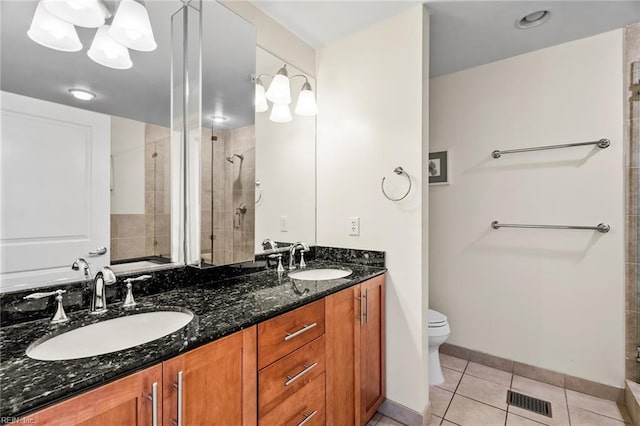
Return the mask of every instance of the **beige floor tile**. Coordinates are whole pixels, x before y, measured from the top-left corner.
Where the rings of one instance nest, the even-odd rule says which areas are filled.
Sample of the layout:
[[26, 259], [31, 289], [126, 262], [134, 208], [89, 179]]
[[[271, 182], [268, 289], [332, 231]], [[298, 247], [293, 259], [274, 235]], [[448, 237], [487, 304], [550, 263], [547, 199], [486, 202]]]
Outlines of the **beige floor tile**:
[[442, 420], [444, 421], [441, 424], [441, 426], [459, 426], [454, 423], [450, 422], [446, 420]]
[[516, 415], [512, 413], [507, 414], [506, 426], [538, 426], [542, 425], [542, 424], [532, 420]]
[[461, 395], [506, 411], [507, 407], [506, 401], [507, 397], [508, 386], [498, 384], [466, 374], [462, 378], [457, 390], [456, 393]]
[[464, 372], [468, 362], [466, 360], [449, 355], [441, 353], [439, 354], [441, 366], [457, 371]]
[[630, 422], [630, 420], [624, 408], [621, 409], [614, 401], [607, 400], [588, 395], [570, 390], [566, 390], [567, 400], [569, 407], [575, 407], [612, 418], [616, 420]]
[[449, 408], [445, 416], [445, 419], [462, 426], [489, 426], [504, 425], [506, 416], [506, 412], [490, 406], [456, 394], [453, 399]]
[[512, 374], [508, 372], [490, 367], [480, 364], [473, 362], [469, 362], [464, 374], [469, 374], [492, 382], [507, 386], [511, 386]]
[[403, 426], [403, 424], [396, 421], [388, 417], [384, 416], [382, 416], [378, 422], [377, 421], [376, 426]]
[[367, 424], [367, 426], [373, 426], [377, 425], [378, 421], [381, 419], [382, 415], [381, 413], [376, 413]]
[[442, 368], [443, 375], [445, 379], [444, 383], [438, 386], [439, 388], [447, 390], [454, 393], [462, 376], [462, 373], [448, 368]]
[[447, 391], [433, 386], [430, 390], [429, 395], [432, 405], [432, 414], [436, 416], [443, 417], [453, 397], [453, 393]]
[[428, 424], [428, 426], [437, 426], [441, 425], [443, 419], [440, 417], [433, 415], [432, 415], [430, 420]]
[[570, 406], [569, 409], [570, 417], [572, 426], [623, 426], [626, 424], [624, 422], [618, 421], [589, 411], [583, 410], [579, 408]]

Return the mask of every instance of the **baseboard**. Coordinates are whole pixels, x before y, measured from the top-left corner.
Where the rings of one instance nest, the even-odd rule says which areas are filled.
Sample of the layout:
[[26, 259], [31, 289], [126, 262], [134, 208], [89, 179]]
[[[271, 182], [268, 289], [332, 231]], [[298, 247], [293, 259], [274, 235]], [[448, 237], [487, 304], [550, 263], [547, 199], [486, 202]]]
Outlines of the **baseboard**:
[[530, 365], [450, 344], [445, 343], [440, 348], [440, 352], [449, 355], [495, 368], [535, 380], [578, 392], [622, 403], [624, 402], [624, 389], [604, 384], [546, 369]]
[[[428, 417], [403, 405], [388, 399], [386, 399], [381, 405], [378, 410], [383, 415], [406, 425], [411, 426], [423, 426], [428, 425], [430, 416]], [[430, 404], [428, 404], [425, 413], [430, 411]]]

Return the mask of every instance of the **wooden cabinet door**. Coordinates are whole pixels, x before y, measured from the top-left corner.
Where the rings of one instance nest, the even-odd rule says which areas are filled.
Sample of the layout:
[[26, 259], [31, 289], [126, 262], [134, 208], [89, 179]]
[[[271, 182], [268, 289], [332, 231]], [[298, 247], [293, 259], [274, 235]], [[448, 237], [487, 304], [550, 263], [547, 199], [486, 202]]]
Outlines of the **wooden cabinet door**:
[[375, 413], [384, 400], [386, 383], [385, 378], [385, 277], [382, 275], [360, 284], [361, 311], [362, 319], [359, 324], [360, 338], [359, 358], [355, 359], [360, 372], [360, 402], [361, 424], [365, 424]]
[[154, 400], [152, 396], [155, 383], [157, 391], [156, 405], [158, 425], [162, 416], [162, 367], [157, 365], [85, 393], [20, 419], [21, 423], [27, 424], [46, 425], [117, 426], [144, 426], [153, 425], [153, 416]]
[[[169, 360], [163, 363], [163, 383], [164, 391], [163, 424], [167, 426], [178, 425], [187, 426], [201, 425], [248, 426], [257, 424], [257, 383], [256, 326], [231, 335]], [[181, 411], [177, 408], [181, 405]]]
[[360, 373], [356, 369], [356, 345], [360, 346], [359, 338], [360, 319], [355, 317], [359, 315], [360, 305], [358, 299], [360, 292], [359, 285], [341, 291], [325, 298], [326, 380], [326, 425], [341, 426], [351, 426], [360, 424], [360, 411], [355, 408], [360, 405], [355, 402], [359, 399], [360, 387], [356, 385]]

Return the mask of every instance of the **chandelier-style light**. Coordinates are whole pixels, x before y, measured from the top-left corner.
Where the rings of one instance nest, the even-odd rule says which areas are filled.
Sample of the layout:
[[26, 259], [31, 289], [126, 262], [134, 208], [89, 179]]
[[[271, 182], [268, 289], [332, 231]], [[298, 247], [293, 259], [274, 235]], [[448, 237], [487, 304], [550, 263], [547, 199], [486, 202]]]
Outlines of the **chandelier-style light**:
[[33, 41], [43, 46], [53, 49], [66, 52], [75, 52], [81, 50], [83, 46], [79, 39], [75, 28], [72, 24], [61, 19], [53, 15], [47, 10], [41, 1], [36, 8], [32, 22], [27, 34]]
[[90, 28], [97, 28], [104, 25], [105, 21], [110, 15], [105, 5], [99, 0], [42, 0], [43, 4], [49, 12], [59, 18], [76, 26]]
[[270, 86], [266, 91], [261, 76], [271, 76], [267, 74], [261, 74], [255, 78], [255, 108], [256, 112], [264, 112], [268, 110], [269, 106], [268, 100], [273, 104], [270, 116], [270, 120], [282, 123], [292, 121], [291, 111], [289, 105], [292, 99], [291, 95], [290, 80], [297, 77], [303, 77], [305, 81], [298, 96], [295, 111], [296, 115], [307, 116], [315, 116], [318, 111], [314, 93], [307, 77], [301, 74], [288, 77], [288, 73], [285, 64], [272, 79]]
[[117, 42], [110, 36], [109, 29], [110, 25], [103, 25], [97, 31], [87, 55], [94, 61], [99, 64], [110, 68], [119, 69], [130, 69], [133, 65], [127, 47]]
[[154, 51], [157, 47], [146, 6], [135, 0], [121, 0], [111, 24], [104, 24], [111, 16], [104, 0], [40, 0], [36, 8], [30, 29], [27, 33], [30, 38], [37, 43], [53, 49], [68, 52], [76, 52], [83, 48], [74, 26], [93, 28], [98, 28], [87, 54], [93, 61], [106, 67], [123, 70], [133, 67], [128, 48], [145, 52]]

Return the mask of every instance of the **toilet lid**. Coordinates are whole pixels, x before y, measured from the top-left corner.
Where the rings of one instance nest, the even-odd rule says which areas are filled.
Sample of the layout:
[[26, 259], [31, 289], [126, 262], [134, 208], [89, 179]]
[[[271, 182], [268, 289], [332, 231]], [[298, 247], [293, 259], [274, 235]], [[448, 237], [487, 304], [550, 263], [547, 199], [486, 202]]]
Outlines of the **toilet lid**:
[[428, 313], [429, 327], [437, 327], [445, 325], [447, 322], [447, 317], [443, 314], [437, 311], [430, 309], [429, 308]]

